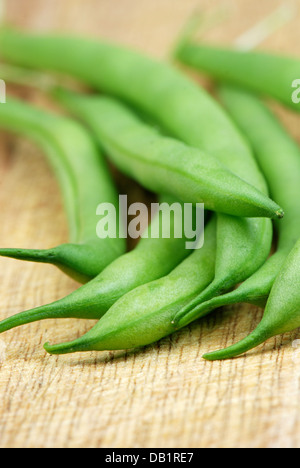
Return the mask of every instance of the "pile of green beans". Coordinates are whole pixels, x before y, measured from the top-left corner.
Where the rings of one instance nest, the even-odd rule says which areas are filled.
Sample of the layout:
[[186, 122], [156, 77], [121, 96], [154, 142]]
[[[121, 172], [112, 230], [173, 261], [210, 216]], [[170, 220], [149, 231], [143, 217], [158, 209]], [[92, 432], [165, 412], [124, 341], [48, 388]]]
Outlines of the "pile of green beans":
[[[149, 58], [135, 51], [104, 42], [72, 37], [42, 36], [26, 34], [8, 29], [0, 31], [0, 48], [2, 57], [14, 64], [39, 69], [53, 71], [73, 76], [96, 89], [113, 95], [124, 100], [153, 118], [169, 133], [187, 144], [197, 148], [215, 157], [232, 172], [261, 191], [267, 194], [267, 187], [248, 145], [221, 107], [202, 89], [173, 67]], [[207, 294], [207, 300], [230, 289], [250, 276], [263, 264], [269, 254], [272, 238], [272, 227], [269, 218], [258, 219], [240, 218], [218, 213], [216, 274], [214, 282]], [[214, 177], [215, 185], [221, 186], [224, 181]], [[89, 113], [85, 113], [84, 118], [90, 118]], [[99, 124], [89, 121], [89, 126]], [[282, 211], [278, 210], [277, 214], [281, 217]], [[93, 120], [98, 117], [92, 112]], [[261, 248], [257, 249], [259, 243]]]
[[[73, 76], [96, 89], [116, 96], [123, 99], [154, 119], [167, 131], [187, 144], [197, 148], [215, 157], [232, 172], [264, 193], [267, 193], [267, 187], [248, 145], [221, 107], [202, 89], [173, 67], [151, 59], [137, 52], [118, 46], [99, 41], [68, 37], [30, 35], [10, 30], [3, 30], [0, 34], [0, 44], [1, 54], [5, 59], [18, 65], [57, 72]], [[269, 254], [272, 238], [272, 225], [268, 218], [258, 219], [241, 218], [218, 212], [216, 273], [214, 280], [206, 295], [207, 300], [228, 290], [249, 277], [263, 264]], [[85, 112], [84, 118], [89, 120], [89, 125], [94, 127], [95, 135], [99, 133], [97, 112]], [[223, 179], [214, 176], [214, 185], [223, 186]], [[278, 210], [277, 214], [281, 217], [282, 211]], [[60, 50], [59, 58], [56, 51]], [[259, 243], [261, 248], [257, 249]]]
[[[228, 290], [240, 282], [246, 279], [264, 263], [270, 251], [272, 236], [271, 225], [268, 219], [247, 219], [224, 215], [218, 212], [218, 222], [217, 231], [218, 237], [216, 266], [214, 279], [202, 293], [202, 298], [207, 300], [224, 291]], [[134, 135], [140, 134], [139, 148], [147, 153], [147, 139], [145, 139], [145, 127], [138, 123], [137, 119], [133, 120], [129, 110], [122, 106], [106, 98], [85, 96], [63, 90], [55, 90], [55, 96], [66, 108], [74, 113], [87, 123], [94, 132], [95, 136], [112, 156], [115, 131], [111, 133], [109, 116], [114, 123], [118, 122], [125, 128], [135, 129]], [[127, 162], [132, 153], [131, 149], [137, 143], [137, 139], [131, 141], [132, 133], [128, 136], [118, 131], [118, 142], [116, 141], [118, 152], [117, 156], [127, 155], [126, 167], [129, 171], [131, 165]], [[252, 170], [252, 180], [263, 189], [266, 190], [265, 184], [257, 167], [253, 163], [250, 157], [244, 161], [244, 167], [240, 169], [240, 173], [247, 168]], [[155, 146], [151, 144], [151, 155], [155, 150]], [[113, 161], [118, 164], [120, 160], [115, 157]], [[257, 242], [262, 247], [257, 250]], [[172, 157], [173, 166], [177, 164]], [[182, 154], [178, 163], [182, 163]], [[135, 176], [137, 170], [132, 167]], [[121, 155], [121, 147], [123, 142], [123, 151]], [[161, 148], [161, 143], [157, 146]], [[224, 182], [223, 178], [222, 187]]]
[[[299, 70], [299, 60], [261, 54], [225, 51], [212, 47], [181, 43], [176, 52], [177, 58], [184, 63], [208, 72], [215, 78], [226, 83], [217, 88], [221, 104], [174, 66], [156, 61], [132, 50], [104, 42], [73, 37], [31, 35], [4, 28], [0, 32], [1, 58], [16, 65], [70, 76], [107, 95], [79, 93], [52, 86], [50, 96], [80, 121], [81, 125], [65, 117], [50, 115], [12, 99], [0, 111], [0, 127], [28, 136], [42, 146], [56, 170], [64, 192], [71, 227], [85, 226], [71, 246], [70, 260], [62, 262], [60, 255], [53, 259], [53, 249], [48, 252], [1, 249], [0, 255], [29, 260], [51, 262], [73, 276], [89, 282], [64, 299], [8, 318], [0, 323], [0, 333], [21, 325], [43, 319], [68, 317], [100, 320], [88, 333], [75, 341], [53, 345], [46, 344], [45, 349], [51, 354], [136, 348], [155, 342], [223, 305], [244, 302], [266, 307], [263, 320], [251, 335], [228, 349], [204, 355], [207, 360], [223, 359], [241, 354], [277, 334], [292, 330], [300, 325], [300, 297], [297, 291], [300, 274], [297, 269], [300, 233], [297, 202], [300, 191], [300, 149], [262, 101], [238, 85], [272, 97], [291, 106], [291, 88]], [[108, 172], [100, 174], [107, 181], [94, 190], [100, 177], [96, 168], [94, 138], [107, 159], [122, 172], [171, 204], [175, 201], [205, 204], [205, 208], [216, 212], [205, 226], [205, 245], [191, 253], [185, 247], [186, 239], [143, 236], [135, 249], [124, 255], [124, 239], [104, 240], [96, 239], [95, 206], [111, 200], [111, 183]], [[272, 218], [275, 222], [279, 242], [275, 254], [269, 257], [273, 238]], [[83, 132], [89, 137], [90, 149], [81, 144]], [[101, 247], [104, 251], [105, 266], [99, 266]], [[76, 253], [84, 244], [86, 257]], [[278, 70], [278, 80], [275, 84], [272, 74]], [[86, 273], [90, 264], [94, 267], [92, 275]], [[95, 243], [99, 251], [86, 249]], [[158, 215], [151, 223], [160, 224]], [[290, 296], [284, 301], [283, 289]], [[80, 184], [80, 174], [86, 177]]]

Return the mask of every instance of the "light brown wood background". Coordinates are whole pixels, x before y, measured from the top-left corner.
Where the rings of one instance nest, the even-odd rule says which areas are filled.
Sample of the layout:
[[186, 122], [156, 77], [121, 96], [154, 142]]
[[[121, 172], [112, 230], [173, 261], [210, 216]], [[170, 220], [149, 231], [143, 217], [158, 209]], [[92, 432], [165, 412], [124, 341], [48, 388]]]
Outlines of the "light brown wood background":
[[[291, 345], [300, 335], [296, 332], [272, 340], [246, 356], [225, 362], [207, 363], [200, 358], [204, 352], [232, 344], [250, 331], [260, 319], [262, 311], [254, 307], [238, 305], [229, 307], [157, 344], [135, 352], [95, 353], [56, 357], [49, 357], [41, 346], [45, 341], [58, 342], [80, 336], [92, 323], [71, 320], [37, 323], [6, 333], [0, 337], [0, 447], [7, 447], [218, 447], [300, 447], [299, 403], [300, 399], [300, 351]], [[230, 13], [228, 20], [208, 33], [207, 38], [229, 43], [283, 2], [271, 0], [202, 1], [192, 0], [9, 0], [7, 8], [7, 17], [11, 23], [38, 31], [67, 30], [114, 39], [160, 57], [164, 57], [183, 25], [195, 8], [212, 9], [225, 3]], [[67, 241], [67, 229], [57, 185], [41, 153], [28, 143], [2, 134], [0, 144], [0, 246], [48, 247]], [[53, 301], [71, 292], [77, 285], [52, 267], [0, 259], [0, 319], [26, 309]], [[295, 20], [268, 39], [262, 46], [287, 53], [299, 53], [299, 14]], [[277, 109], [295, 137], [300, 141], [299, 128], [300, 117]], [[31, 97], [31, 92], [23, 92], [24, 97]]]

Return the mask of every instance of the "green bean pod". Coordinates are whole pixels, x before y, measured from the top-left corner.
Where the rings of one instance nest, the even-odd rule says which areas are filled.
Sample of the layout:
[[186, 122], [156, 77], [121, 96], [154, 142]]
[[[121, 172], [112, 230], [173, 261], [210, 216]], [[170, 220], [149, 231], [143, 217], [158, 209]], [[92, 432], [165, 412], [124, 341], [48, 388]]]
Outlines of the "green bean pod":
[[[112, 45], [104, 42], [72, 37], [40, 36], [25, 34], [9, 30], [1, 30], [0, 35], [0, 49], [3, 57], [13, 63], [34, 68], [59, 72], [76, 77], [92, 87], [120, 97], [152, 117], [171, 134], [188, 144], [198, 148], [214, 156], [231, 171], [255, 187], [267, 193], [266, 185], [245, 140], [220, 106], [202, 89], [173, 67], [148, 58], [141, 54], [116, 45]], [[244, 280], [258, 269], [268, 256], [270, 248], [272, 234], [270, 221], [266, 219], [241, 219], [221, 214], [218, 218], [218, 249], [217, 256], [218, 274], [212, 296]], [[223, 261], [220, 257], [224, 252], [222, 246], [226, 237], [231, 246]], [[244, 250], [240, 250], [242, 237]], [[223, 182], [215, 179], [218, 185]]]
[[300, 62], [299, 58], [286, 57], [264, 52], [243, 51], [204, 44], [184, 43], [183, 41], [179, 46], [176, 52], [176, 58], [184, 64], [196, 69], [200, 70], [221, 81], [243, 87], [262, 95], [269, 96], [281, 102], [296, 111], [300, 111]]
[[[187, 249], [185, 244], [187, 241], [186, 237], [175, 237], [175, 226], [183, 223], [182, 213], [174, 209], [174, 215], [170, 219], [170, 237], [163, 237], [162, 232], [162, 218], [159, 211], [137, 245], [132, 251], [121, 256], [109, 265], [95, 278], [63, 299], [47, 305], [17, 314], [0, 322], [0, 333], [22, 325], [40, 320], [62, 318], [99, 319], [105, 314], [116, 301], [128, 292], [141, 285], [155, 280], [164, 276], [174, 269], [178, 264], [190, 254], [191, 250]], [[166, 203], [172, 203], [175, 201], [169, 197], [164, 197], [162, 201]], [[152, 236], [151, 232], [158, 233], [159, 237]]]
[[68, 118], [51, 114], [30, 105], [9, 97], [6, 104], [0, 106], [0, 128], [5, 129], [27, 137], [39, 145], [44, 151], [57, 176], [62, 192], [69, 223], [70, 237], [70, 243], [62, 245], [46, 250], [0, 249], [0, 255], [13, 258], [53, 264], [72, 277], [81, 282], [86, 282], [95, 277], [108, 265], [119, 256], [124, 253], [126, 248], [125, 240], [119, 237], [101, 239], [97, 237], [96, 230], [97, 221], [96, 208], [101, 203], [112, 203], [118, 212], [118, 197], [105, 161], [102, 157], [93, 140], [83, 127]]
[[111, 350], [135, 348], [150, 344], [174, 332], [171, 322], [171, 318], [174, 312], [201, 290], [206, 287], [213, 278], [216, 243], [215, 220], [211, 220], [205, 230], [205, 242], [202, 248], [194, 252], [166, 277], [139, 287], [125, 295], [118, 301], [111, 308], [102, 318], [90, 332], [73, 342], [50, 346], [46, 343], [45, 348], [50, 354], [64, 354], [82, 351], [99, 350]]
[[280, 223], [276, 223], [279, 239], [276, 253], [256, 272], [245, 281], [235, 290], [227, 294], [205, 301], [203, 295], [197, 298], [176, 316], [174, 320], [175, 324], [179, 326], [186, 324], [190, 321], [205, 316], [215, 308], [240, 302], [246, 302], [264, 307], [276, 278], [287, 256], [300, 237], [300, 226], [298, 200], [300, 196], [300, 150], [298, 146], [278, 120], [259, 98], [243, 90], [225, 85], [219, 88], [219, 95], [226, 109], [250, 142], [260, 166], [268, 183], [271, 193], [286, 210], [285, 218]]
[[[229, 171], [214, 157], [208, 157], [198, 149], [190, 147], [172, 138], [162, 136], [157, 129], [143, 123], [130, 109], [120, 102], [112, 98], [99, 96], [86, 96], [58, 89], [55, 94], [62, 104], [74, 112], [90, 125], [107, 155], [120, 170], [140, 183], [147, 188], [157, 193], [167, 193], [185, 202], [198, 203], [204, 202], [207, 209], [242, 216], [254, 216], [261, 199], [259, 192]], [[257, 202], [254, 210], [254, 191]], [[216, 180], [220, 181], [217, 185]]]
[[261, 344], [268, 339], [277, 335], [292, 331], [300, 326], [300, 242], [299, 240], [288, 256], [276, 279], [270, 294], [262, 320], [258, 326], [248, 337], [236, 344], [226, 349], [210, 353], [203, 356], [206, 360], [219, 360], [231, 358], [246, 352]]

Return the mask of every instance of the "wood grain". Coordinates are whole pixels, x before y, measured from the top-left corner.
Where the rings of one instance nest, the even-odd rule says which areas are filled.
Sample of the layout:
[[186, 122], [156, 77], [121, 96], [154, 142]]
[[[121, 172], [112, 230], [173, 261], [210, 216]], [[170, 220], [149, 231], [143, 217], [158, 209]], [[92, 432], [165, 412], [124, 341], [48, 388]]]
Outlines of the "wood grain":
[[[79, 336], [93, 324], [72, 320], [37, 323], [7, 333], [0, 338], [0, 447], [24, 447], [158, 447], [201, 447], [300, 448], [300, 430], [299, 408], [300, 390], [300, 351], [291, 345], [300, 335], [296, 332], [272, 340], [244, 357], [220, 363], [207, 363], [200, 358], [203, 353], [233, 343], [254, 328], [263, 313], [259, 309], [245, 305], [223, 308], [208, 319], [140, 351], [79, 354], [72, 356], [50, 357], [42, 349], [44, 341], [58, 342]], [[207, 38], [228, 43], [271, 11], [281, 2], [270, 0], [209, 1], [185, 0], [63, 0], [22, 0], [9, 0], [7, 7], [7, 17], [11, 23], [38, 31], [51, 30], [70, 30], [90, 35], [107, 37], [136, 47], [157, 56], [165, 56], [186, 20], [196, 8], [212, 9], [225, 3], [230, 13], [228, 20], [207, 33]], [[2, 134], [0, 140], [0, 203], [1, 209], [0, 246], [48, 247], [67, 240], [67, 230], [58, 187], [41, 153], [28, 143]], [[78, 286], [52, 267], [0, 259], [0, 290], [1, 304], [0, 319], [22, 310], [50, 302], [71, 292]], [[299, 41], [299, 17], [270, 38], [263, 46], [286, 53], [297, 54]], [[299, 117], [275, 106], [294, 136], [299, 139]]]

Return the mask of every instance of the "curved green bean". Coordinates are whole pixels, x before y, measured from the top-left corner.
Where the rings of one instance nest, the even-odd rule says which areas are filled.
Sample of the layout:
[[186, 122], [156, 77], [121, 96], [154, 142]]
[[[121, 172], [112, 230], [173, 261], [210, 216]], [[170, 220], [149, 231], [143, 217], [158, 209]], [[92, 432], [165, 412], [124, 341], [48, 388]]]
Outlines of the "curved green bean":
[[105, 162], [90, 135], [77, 123], [68, 118], [51, 114], [30, 105], [9, 97], [6, 104], [0, 106], [0, 128], [28, 137], [43, 148], [57, 176], [63, 195], [69, 223], [70, 235], [70, 243], [62, 245], [46, 250], [0, 249], [0, 255], [13, 258], [53, 264], [78, 281], [85, 282], [95, 277], [109, 264], [119, 256], [125, 252], [125, 240], [121, 238], [111, 238], [99, 239], [96, 234], [96, 209], [99, 203], [112, 203], [118, 211], [118, 197]]
[[[141, 285], [165, 276], [190, 254], [191, 250], [185, 249], [186, 237], [176, 238], [174, 232], [174, 227], [176, 223], [182, 224], [182, 214], [175, 210], [170, 219], [170, 238], [163, 238], [162, 233], [162, 227], [161, 214], [157, 214], [136, 247], [132, 251], [121, 256], [109, 265], [97, 277], [68, 296], [51, 304], [17, 314], [0, 322], [0, 334], [18, 326], [44, 319], [65, 318], [98, 319], [104, 315], [116, 301], [128, 292]], [[169, 197], [164, 197], [163, 201], [171, 204], [174, 200]], [[151, 237], [151, 231], [159, 233], [159, 238]]]
[[246, 338], [238, 343], [224, 350], [214, 352], [203, 356], [207, 360], [219, 360], [231, 358], [244, 353], [259, 345], [271, 337], [288, 332], [292, 331], [300, 326], [300, 248], [300, 242], [299, 240], [288, 256], [274, 284], [270, 294], [262, 320], [256, 329]]
[[176, 52], [176, 58], [183, 63], [191, 67], [202, 71], [221, 81], [244, 87], [250, 90], [263, 95], [269, 96], [300, 112], [300, 62], [299, 58], [286, 57], [262, 52], [242, 51], [203, 44], [196, 44], [183, 42], [179, 46]]
[[190, 147], [174, 139], [162, 136], [156, 129], [145, 124], [126, 106], [113, 98], [96, 96], [86, 96], [61, 90], [54, 93], [62, 103], [90, 125], [108, 157], [120, 170], [136, 180], [148, 189], [158, 193], [167, 193], [185, 202], [199, 203], [204, 202], [207, 209], [239, 216], [257, 216], [267, 214], [262, 208], [262, 200], [257, 190], [247, 184], [224, 167], [216, 158], [208, 157], [198, 149]]
[[45, 348], [50, 354], [64, 354], [82, 351], [127, 349], [144, 346], [154, 342], [174, 332], [171, 322], [172, 314], [208, 284], [213, 279], [216, 244], [215, 220], [211, 220], [205, 230], [205, 242], [204, 247], [194, 252], [166, 277], [139, 287], [125, 295], [118, 301], [114, 305], [86, 335], [73, 342], [50, 346], [46, 343]]
[[300, 226], [298, 200], [300, 196], [300, 151], [299, 147], [272, 113], [259, 99], [246, 91], [225, 85], [219, 88], [219, 95], [228, 112], [248, 139], [252, 146], [258, 162], [266, 178], [272, 195], [285, 207], [286, 213], [284, 220], [276, 225], [279, 237], [276, 253], [255, 273], [244, 282], [235, 290], [227, 294], [204, 302], [202, 294], [175, 317], [174, 322], [180, 326], [184, 325], [197, 318], [203, 317], [216, 308], [225, 305], [233, 304], [239, 302], [246, 302], [261, 306], [265, 306], [275, 280], [287, 256], [300, 237]]

